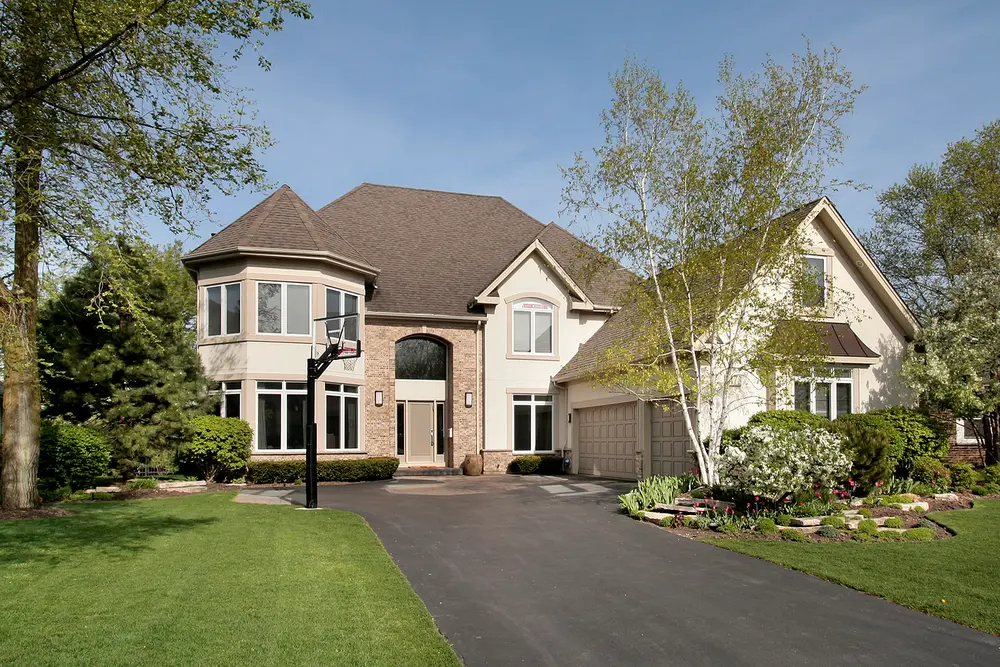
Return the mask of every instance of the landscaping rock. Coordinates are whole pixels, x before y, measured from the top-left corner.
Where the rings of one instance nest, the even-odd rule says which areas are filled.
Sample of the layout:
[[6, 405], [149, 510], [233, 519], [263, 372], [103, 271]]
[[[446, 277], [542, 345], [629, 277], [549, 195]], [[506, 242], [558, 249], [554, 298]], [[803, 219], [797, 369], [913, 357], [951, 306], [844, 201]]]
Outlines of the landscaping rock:
[[905, 528], [897, 528], [879, 527], [878, 531], [883, 532], [902, 533], [909, 529]]
[[675, 514], [684, 514], [695, 515], [704, 513], [707, 510], [703, 507], [694, 507], [681, 505], [658, 503], [654, 504], [654, 510], [658, 512], [665, 512]]
[[665, 518], [672, 518], [674, 515], [661, 512], [651, 511], [646, 511], [642, 520], [658, 524]]
[[116, 493], [120, 492], [120, 486], [100, 486], [91, 489], [85, 490], [85, 493]]
[[816, 533], [819, 529], [819, 525], [799, 526], [792, 525], [788, 527], [782, 527], [782, 530], [792, 530], [803, 533], [807, 534]]
[[863, 506], [864, 502], [864, 498], [852, 498], [849, 503], [851, 507], [859, 507]]
[[714, 507], [718, 509], [723, 510], [727, 507], [735, 509], [733, 503], [725, 501], [705, 499], [685, 498], [678, 498], [675, 500], [675, 504], [689, 507], [693, 507], [696, 502], [701, 507], [706, 507], [710, 508]]
[[859, 514], [859, 510], [854, 509], [850, 509], [849, 510], [845, 510], [841, 513], [846, 517], [851, 516], [856, 516]]
[[198, 481], [161, 481], [157, 483], [157, 488], [162, 489], [176, 489], [192, 487], [206, 486], [208, 484], [203, 480]]
[[949, 501], [959, 501], [960, 499], [958, 495], [954, 493], [940, 493], [938, 494], [934, 494], [933, 498], [936, 500]]
[[925, 511], [929, 510], [929, 502], [919, 501], [921, 502], [917, 502], [905, 503], [900, 505], [901, 509], [905, 511], [912, 511], [919, 508]]
[[[859, 516], [846, 519], [845, 525], [849, 530], [856, 530], [861, 521], [865, 520], [865, 518]], [[889, 517], [873, 517], [871, 520], [875, 522], [880, 527]]]
[[821, 524], [821, 520], [826, 517], [797, 517], [791, 519], [791, 527], [819, 526]]

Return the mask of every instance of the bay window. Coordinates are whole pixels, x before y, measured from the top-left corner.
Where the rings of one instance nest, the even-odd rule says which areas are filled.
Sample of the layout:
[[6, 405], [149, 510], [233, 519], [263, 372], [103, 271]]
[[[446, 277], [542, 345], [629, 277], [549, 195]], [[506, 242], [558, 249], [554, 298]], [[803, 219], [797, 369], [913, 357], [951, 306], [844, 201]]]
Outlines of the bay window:
[[359, 450], [359, 388], [353, 385], [325, 383], [326, 403], [326, 450]]
[[553, 448], [553, 397], [549, 394], [514, 394], [513, 399], [513, 449], [517, 452], [551, 452]]
[[[359, 313], [359, 295], [332, 288], [326, 288], [326, 317], [334, 317], [339, 315]], [[344, 323], [343, 339], [349, 341], [355, 341], [359, 340], [358, 326], [359, 318], [349, 318]]]
[[549, 355], [553, 354], [554, 324], [554, 308], [552, 304], [539, 300], [523, 300], [515, 303], [511, 308], [512, 350], [514, 354], [526, 354]]
[[270, 334], [311, 335], [311, 290], [308, 284], [270, 282], [257, 282], [257, 333]]
[[232, 335], [241, 333], [241, 282], [210, 286], [205, 288], [206, 318], [206, 336]]
[[257, 381], [256, 385], [257, 395], [257, 424], [256, 441], [258, 450], [304, 450], [306, 438], [306, 382]]

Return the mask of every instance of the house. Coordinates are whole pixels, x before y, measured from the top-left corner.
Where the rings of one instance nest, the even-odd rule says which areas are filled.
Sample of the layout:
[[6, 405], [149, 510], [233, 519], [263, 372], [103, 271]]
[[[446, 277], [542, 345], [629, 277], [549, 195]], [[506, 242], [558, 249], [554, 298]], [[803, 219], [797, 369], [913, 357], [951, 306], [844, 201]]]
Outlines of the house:
[[[541, 224], [502, 198], [377, 185], [365, 183], [316, 211], [285, 185], [183, 258], [198, 283], [198, 346], [207, 373], [221, 384], [223, 415], [245, 418], [254, 429], [254, 459], [301, 457], [305, 449], [305, 371], [318, 318], [358, 311], [363, 354], [357, 361], [335, 361], [319, 381], [316, 410], [319, 458], [398, 456], [402, 466], [458, 467], [469, 454], [482, 456], [486, 472], [503, 472], [514, 456], [532, 453], [567, 455], [575, 473], [631, 478], [652, 473], [677, 473], [691, 467], [686, 438], [678, 416], [651, 403], [593, 386], [588, 375], [616, 336], [628, 335], [627, 323], [616, 305], [631, 276], [614, 266], [592, 271], [594, 250], [554, 223]], [[898, 375], [901, 357], [917, 323], [828, 199], [823, 198], [788, 214], [811, 235], [809, 261], [830, 281], [853, 295], [854, 320], [850, 323], [831, 317], [824, 323], [831, 364], [838, 369], [837, 380], [797, 379], [794, 407], [829, 414], [872, 409], [911, 400]], [[754, 410], [778, 406], [779, 398], [762, 392], [756, 407], [735, 418], [743, 422]]]

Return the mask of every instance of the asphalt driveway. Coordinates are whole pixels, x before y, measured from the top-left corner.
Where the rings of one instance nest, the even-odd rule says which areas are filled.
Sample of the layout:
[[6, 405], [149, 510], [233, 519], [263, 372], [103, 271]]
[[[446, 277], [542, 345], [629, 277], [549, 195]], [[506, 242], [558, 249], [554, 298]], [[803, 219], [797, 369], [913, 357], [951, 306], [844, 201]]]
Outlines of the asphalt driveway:
[[439, 627], [467, 665], [727, 665], [879, 665], [1000, 665], [1000, 639], [799, 573], [674, 535], [615, 513], [615, 486], [578, 478], [502, 478], [456, 478], [320, 487], [320, 505], [357, 512], [367, 519], [437, 621]]

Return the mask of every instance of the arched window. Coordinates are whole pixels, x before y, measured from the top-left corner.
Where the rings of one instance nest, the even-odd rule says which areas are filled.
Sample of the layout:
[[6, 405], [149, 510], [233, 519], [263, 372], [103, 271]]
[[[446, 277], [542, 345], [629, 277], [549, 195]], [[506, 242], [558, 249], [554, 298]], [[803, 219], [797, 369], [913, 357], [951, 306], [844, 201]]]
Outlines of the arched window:
[[446, 380], [447, 374], [447, 349], [445, 343], [429, 338], [414, 337], [398, 341], [395, 346], [395, 379], [422, 380]]

